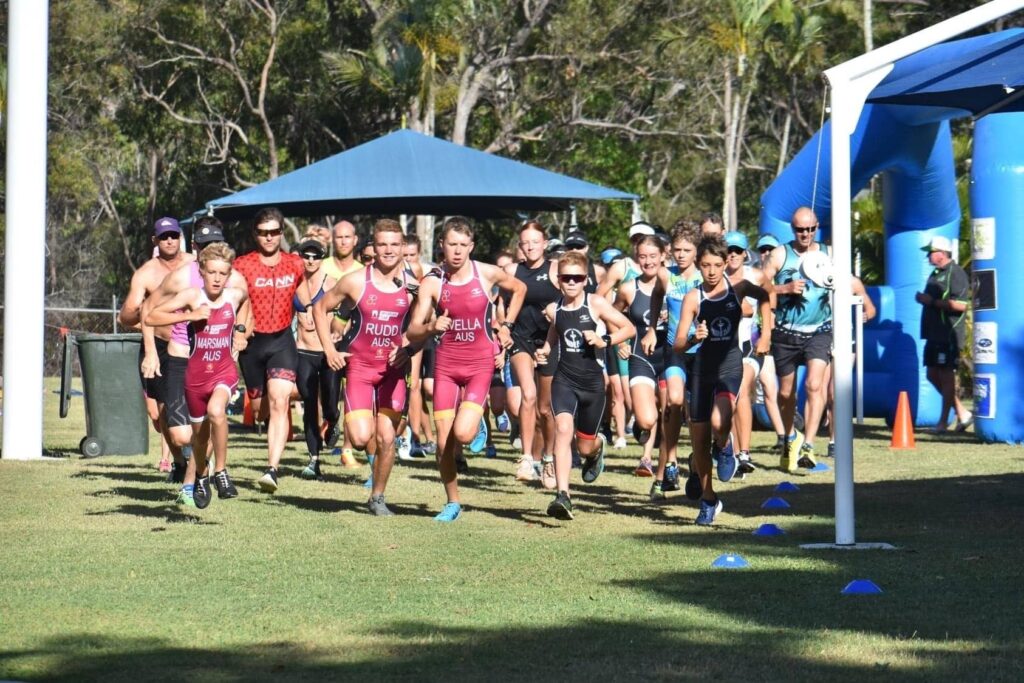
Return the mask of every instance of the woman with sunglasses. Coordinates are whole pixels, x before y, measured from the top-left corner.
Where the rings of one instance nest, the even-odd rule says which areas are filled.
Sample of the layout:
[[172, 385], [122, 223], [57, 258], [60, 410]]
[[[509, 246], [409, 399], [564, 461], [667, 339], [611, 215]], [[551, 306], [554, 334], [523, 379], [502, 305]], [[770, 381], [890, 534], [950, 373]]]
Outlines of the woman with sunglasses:
[[[724, 506], [712, 488], [711, 461], [715, 458], [719, 479], [723, 482], [730, 481], [737, 469], [737, 462], [730, 445], [733, 409], [743, 375], [741, 354], [737, 339], [744, 297], [750, 296], [757, 299], [763, 319], [769, 319], [770, 312], [768, 292], [745, 279], [733, 285], [725, 274], [728, 253], [725, 241], [718, 237], [706, 237], [698, 245], [697, 260], [703, 283], [686, 294], [682, 305], [680, 321], [673, 347], [679, 354], [696, 348], [689, 394], [689, 412], [690, 432], [694, 456], [693, 461], [701, 486], [700, 510], [696, 520], [697, 525], [710, 526]], [[769, 341], [765, 335], [758, 340], [757, 353], [767, 353]]]
[[604, 438], [598, 433], [605, 406], [603, 369], [604, 355], [603, 350], [632, 338], [637, 333], [634, 325], [604, 297], [585, 292], [589, 260], [582, 253], [570, 251], [561, 256], [557, 264], [557, 274], [561, 298], [547, 307], [544, 314], [552, 321], [544, 344], [536, 353], [537, 364], [546, 365], [552, 358], [556, 347], [558, 360], [552, 383], [552, 409], [555, 416], [555, 473], [557, 494], [547, 509], [547, 515], [564, 520], [573, 520], [573, 508], [569, 494], [569, 479], [572, 466], [572, 445], [574, 441], [582, 460], [582, 478], [585, 483], [593, 483], [604, 470]]
[[[304, 276], [293, 297], [293, 307], [297, 316], [297, 342], [298, 358], [297, 379], [298, 389], [303, 402], [303, 428], [310, 461], [299, 475], [306, 479], [321, 479], [320, 452], [324, 445], [323, 434], [332, 434], [339, 421], [340, 371], [332, 370], [326, 360], [310, 309], [337, 281], [329, 277], [322, 266], [327, 253], [328, 235], [327, 229], [312, 227], [306, 234], [296, 250], [303, 260]], [[326, 429], [321, 433], [320, 418], [321, 406]]]
[[[615, 301], [616, 308], [625, 313], [638, 332], [629, 346], [629, 387], [634, 413], [633, 436], [643, 448], [643, 454], [635, 472], [636, 476], [652, 477], [654, 473], [651, 457], [655, 440], [650, 437], [657, 429], [661, 406], [665, 406], [664, 357], [666, 330], [659, 314], [651, 310], [651, 298], [664, 257], [664, 243], [657, 236], [643, 236], [636, 244], [636, 259], [641, 271], [638, 277], [619, 286]], [[651, 493], [661, 490], [661, 481], [656, 481]]]

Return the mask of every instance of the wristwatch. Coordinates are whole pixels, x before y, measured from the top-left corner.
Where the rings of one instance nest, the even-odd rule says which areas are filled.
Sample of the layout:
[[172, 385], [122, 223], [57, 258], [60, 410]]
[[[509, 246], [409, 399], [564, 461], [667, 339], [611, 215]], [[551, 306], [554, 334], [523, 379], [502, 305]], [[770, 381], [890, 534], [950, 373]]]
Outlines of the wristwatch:
[[247, 330], [246, 326], [243, 324], [236, 324], [234, 327], [234, 331], [243, 334], [245, 334]]
[[606, 346], [611, 346], [611, 336], [606, 334], [601, 337], [601, 338], [603, 342]]
[[515, 321], [510, 321], [506, 320], [500, 324], [510, 330], [514, 329], [515, 323]]

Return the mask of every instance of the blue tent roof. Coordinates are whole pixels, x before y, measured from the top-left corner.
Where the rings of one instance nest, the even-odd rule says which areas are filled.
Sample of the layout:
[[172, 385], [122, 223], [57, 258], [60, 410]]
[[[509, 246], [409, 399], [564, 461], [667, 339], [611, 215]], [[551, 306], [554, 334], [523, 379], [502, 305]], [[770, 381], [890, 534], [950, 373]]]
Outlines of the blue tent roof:
[[877, 103], [936, 106], [959, 109], [978, 114], [996, 106], [1003, 112], [1024, 111], [1024, 99], [1019, 91], [1024, 85], [1024, 29], [1011, 29], [995, 33], [938, 44], [897, 62], [892, 71], [869, 95], [866, 102]]
[[532, 212], [566, 210], [572, 202], [583, 200], [633, 200], [636, 196], [458, 145], [408, 130], [400, 130], [248, 189], [208, 202], [207, 207], [223, 220], [238, 220], [250, 217], [262, 207], [276, 206], [289, 216], [307, 216], [349, 214], [404, 214], [441, 215], [459, 214], [477, 217], [496, 217], [520, 211]]

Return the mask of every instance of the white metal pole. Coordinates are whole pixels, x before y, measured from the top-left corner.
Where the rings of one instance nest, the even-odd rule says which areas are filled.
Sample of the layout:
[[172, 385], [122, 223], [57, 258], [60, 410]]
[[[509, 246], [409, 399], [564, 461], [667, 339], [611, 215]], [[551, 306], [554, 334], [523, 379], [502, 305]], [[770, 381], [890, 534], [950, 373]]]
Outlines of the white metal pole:
[[864, 396], [863, 367], [863, 318], [864, 302], [862, 297], [856, 296], [854, 300], [855, 339], [856, 353], [855, 359], [856, 367], [856, 422], [859, 426], [864, 424]]
[[44, 341], [45, 249], [46, 215], [48, 3], [38, 0], [10, 0], [8, 7], [8, 54], [5, 267], [4, 354], [3, 457], [7, 459], [38, 459], [42, 457]]

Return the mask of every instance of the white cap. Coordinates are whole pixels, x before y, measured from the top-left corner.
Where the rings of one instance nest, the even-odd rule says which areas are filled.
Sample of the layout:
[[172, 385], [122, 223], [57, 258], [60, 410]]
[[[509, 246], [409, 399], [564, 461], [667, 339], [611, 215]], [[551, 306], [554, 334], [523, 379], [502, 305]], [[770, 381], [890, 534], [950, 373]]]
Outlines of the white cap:
[[637, 235], [654, 235], [655, 231], [654, 228], [645, 222], [639, 221], [630, 226], [629, 237], [631, 238]]
[[943, 251], [952, 254], [954, 250], [951, 239], [941, 236], [934, 236], [921, 250], [930, 253], [934, 251]]

